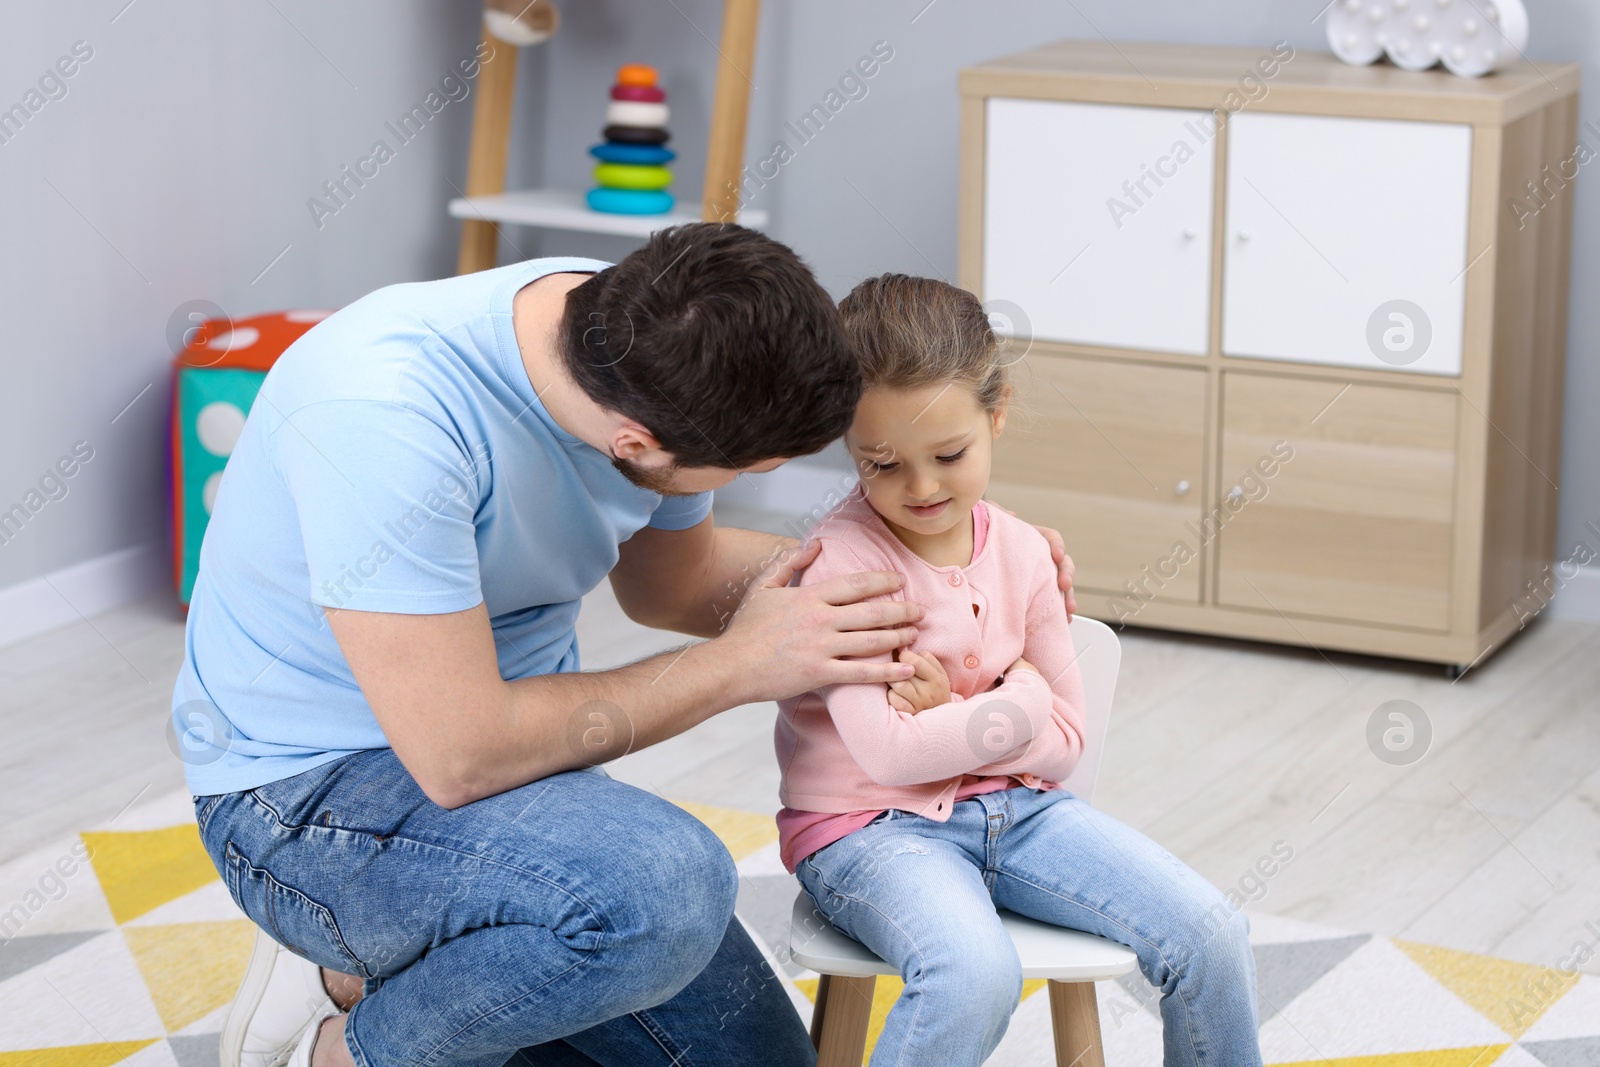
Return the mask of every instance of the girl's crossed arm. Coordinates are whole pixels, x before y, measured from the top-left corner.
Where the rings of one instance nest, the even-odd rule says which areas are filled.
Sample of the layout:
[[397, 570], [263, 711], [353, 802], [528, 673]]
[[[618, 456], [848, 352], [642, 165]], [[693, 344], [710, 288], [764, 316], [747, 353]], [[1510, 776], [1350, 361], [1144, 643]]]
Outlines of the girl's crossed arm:
[[1085, 701], [1064, 598], [1056, 584], [1054, 564], [1040, 570], [1028, 609], [1023, 658], [1027, 665], [1007, 673], [1006, 682], [1025, 681], [1028, 665], [1037, 672], [1031, 686], [1048, 691], [1049, 725], [999, 758], [975, 771], [980, 774], [1034, 775], [1046, 782], [1059, 783], [1072, 773], [1082, 755], [1085, 726]]
[[[832, 685], [819, 690], [847, 751], [868, 776], [883, 786], [899, 786], [941, 781], [971, 772], [982, 772], [996, 753], [985, 745], [990, 701], [1002, 700], [1019, 710], [1026, 722], [1021, 730], [1019, 762], [1054, 770], [1068, 752], [1073, 763], [1081, 749], [1081, 694], [1076, 703], [1078, 717], [1069, 742], [1062, 734], [1063, 715], [1069, 714], [1044, 678], [1023, 668], [1011, 673], [1004, 684], [968, 701], [952, 694], [944, 703], [913, 713], [897, 709], [891, 701], [891, 690], [882, 683]], [[825, 537], [821, 552], [801, 580], [804, 585], [867, 569], [895, 569], [888, 559], [865, 560], [850, 545]], [[1065, 607], [1052, 578], [1053, 599], [1065, 634]], [[1022, 769], [998, 767], [992, 773], [1024, 774]], [[1033, 633], [1030, 625], [1028, 658], [1032, 661]], [[894, 656], [885, 652], [873, 661], [888, 662]], [[1064, 665], [1070, 667], [1070, 639]], [[1066, 671], [1075, 685], [1076, 670]], [[1038, 760], [1047, 751], [1050, 759]]]

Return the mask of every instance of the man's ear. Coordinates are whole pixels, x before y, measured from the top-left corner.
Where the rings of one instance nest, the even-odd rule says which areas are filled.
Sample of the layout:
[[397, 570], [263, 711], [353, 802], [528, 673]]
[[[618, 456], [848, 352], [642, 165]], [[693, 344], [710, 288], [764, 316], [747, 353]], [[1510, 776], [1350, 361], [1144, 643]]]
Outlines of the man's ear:
[[613, 431], [611, 442], [612, 454], [619, 459], [637, 462], [652, 452], [661, 453], [661, 445], [659, 440], [639, 423], [630, 420], [626, 420]]

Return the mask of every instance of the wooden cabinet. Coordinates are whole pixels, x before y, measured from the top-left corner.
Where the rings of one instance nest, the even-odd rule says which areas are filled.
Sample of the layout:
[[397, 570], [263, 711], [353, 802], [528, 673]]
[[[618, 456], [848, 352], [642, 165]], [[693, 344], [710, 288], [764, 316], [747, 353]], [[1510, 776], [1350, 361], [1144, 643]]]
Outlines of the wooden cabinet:
[[[1206, 375], [1199, 369], [1064, 357], [1032, 359], [1015, 376], [1016, 410], [998, 444], [990, 496], [1036, 521], [1056, 525], [1074, 547], [1079, 589], [1124, 597], [1129, 581], [1158, 599], [1199, 603], [1201, 588], [1199, 558], [1173, 552], [1174, 543], [1194, 539], [1189, 529], [1200, 521], [1204, 464]], [[1073, 466], [1074, 476], [1061, 478], [1063, 462]]]
[[1080, 610], [1106, 620], [1466, 665], [1514, 635], [1528, 611], [1519, 601], [1553, 561], [1572, 190], [1548, 185], [1576, 144], [1578, 66], [1523, 63], [1481, 79], [1344, 65], [1325, 53], [1063, 41], [962, 71], [960, 278], [1029, 340], [1017, 374], [1021, 411], [998, 447], [990, 496], [1030, 519], [1060, 527], [1077, 564]]

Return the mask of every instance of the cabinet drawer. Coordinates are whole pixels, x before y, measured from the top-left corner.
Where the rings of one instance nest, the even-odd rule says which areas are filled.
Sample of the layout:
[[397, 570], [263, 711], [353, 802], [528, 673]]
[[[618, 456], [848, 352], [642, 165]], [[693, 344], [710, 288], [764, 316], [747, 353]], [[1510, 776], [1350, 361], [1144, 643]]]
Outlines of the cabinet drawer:
[[1281, 440], [1294, 450], [1270, 481], [1255, 480], [1241, 507], [1224, 520], [1219, 537], [1217, 596], [1219, 604], [1259, 611], [1441, 631], [1449, 629], [1456, 464], [1457, 398], [1454, 393], [1233, 372], [1223, 375], [1221, 486], [1231, 487]]
[[1206, 381], [1203, 370], [1034, 354], [1013, 371], [1018, 396], [1008, 428], [997, 443], [989, 497], [1031, 521], [1060, 529], [1077, 566], [1076, 585], [1080, 590], [1128, 598], [1125, 583], [1133, 582], [1158, 599], [1195, 602], [1200, 599], [1199, 559], [1171, 562], [1175, 543], [1197, 544], [1193, 530], [1201, 511]]
[[1461, 370], [1472, 133], [1469, 125], [1261, 113], [1243, 113], [1230, 119], [1228, 131], [1222, 349], [1228, 355], [1452, 375]]
[[1215, 117], [1207, 111], [997, 98], [986, 102], [984, 196], [983, 297], [1017, 304], [1036, 337], [1053, 341], [1206, 355], [1209, 345]]

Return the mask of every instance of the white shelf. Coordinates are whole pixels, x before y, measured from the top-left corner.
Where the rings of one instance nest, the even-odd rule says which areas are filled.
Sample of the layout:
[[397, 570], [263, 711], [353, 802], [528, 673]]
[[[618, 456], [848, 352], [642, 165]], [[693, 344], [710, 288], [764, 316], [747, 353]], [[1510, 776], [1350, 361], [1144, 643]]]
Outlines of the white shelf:
[[[487, 196], [452, 199], [447, 212], [453, 217], [559, 229], [644, 237], [659, 229], [678, 224], [701, 221], [699, 213], [684, 210], [684, 204], [699, 205], [699, 199], [679, 200], [679, 206], [669, 213], [650, 215], [629, 215], [598, 212], [588, 208], [582, 192], [558, 189], [534, 189]], [[768, 221], [767, 211], [743, 210], [737, 219], [743, 225], [759, 228]]]

